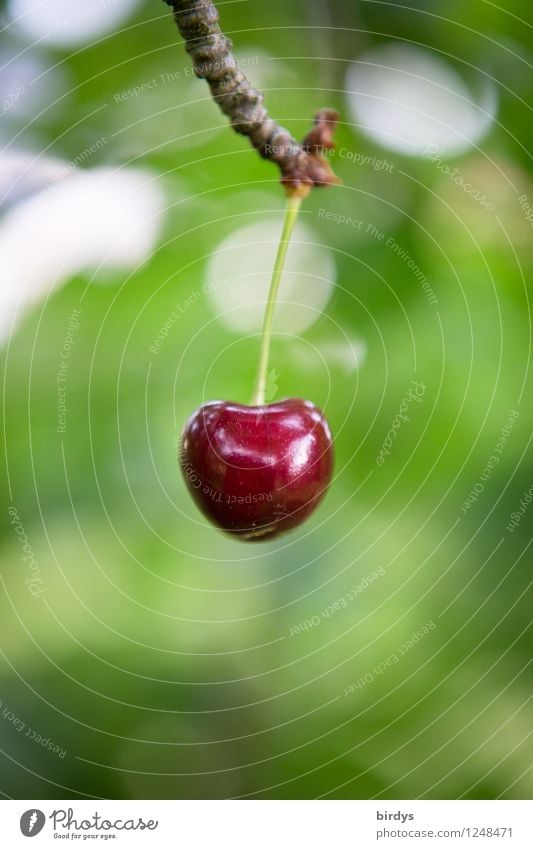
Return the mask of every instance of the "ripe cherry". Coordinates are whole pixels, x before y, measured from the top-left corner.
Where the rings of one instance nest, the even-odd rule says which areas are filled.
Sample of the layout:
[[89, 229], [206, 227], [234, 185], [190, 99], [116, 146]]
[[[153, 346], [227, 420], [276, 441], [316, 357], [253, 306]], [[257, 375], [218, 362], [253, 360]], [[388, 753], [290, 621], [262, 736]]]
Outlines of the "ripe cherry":
[[191, 417], [184, 428], [180, 456], [180, 463], [185, 480], [195, 502], [206, 517], [224, 531], [244, 540], [264, 541], [300, 525], [316, 508], [324, 496], [331, 479], [333, 467], [332, 439], [328, 424], [322, 412], [310, 402], [293, 398], [266, 405], [246, 406], [228, 402], [212, 402], [200, 407]]
[[197, 505], [207, 518], [223, 530], [243, 540], [266, 540], [300, 525], [315, 509], [323, 498], [331, 479], [333, 468], [333, 450], [330, 429], [322, 412], [310, 402], [293, 398], [270, 404], [265, 404], [269, 354], [275, 306], [287, 251], [303, 196], [289, 191], [286, 214], [265, 309], [258, 368], [251, 406], [245, 406], [229, 402], [213, 402], [200, 407], [187, 422], [183, 435], [180, 460], [185, 480]]

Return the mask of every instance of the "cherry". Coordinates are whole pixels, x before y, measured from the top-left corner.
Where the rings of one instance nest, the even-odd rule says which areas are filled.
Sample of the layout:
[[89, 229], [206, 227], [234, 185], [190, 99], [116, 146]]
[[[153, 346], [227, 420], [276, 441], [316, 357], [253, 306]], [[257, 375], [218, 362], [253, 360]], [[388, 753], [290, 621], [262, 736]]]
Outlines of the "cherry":
[[180, 463], [185, 480], [195, 502], [204, 515], [222, 530], [243, 540], [260, 541], [272, 538], [299, 525], [310, 516], [324, 496], [331, 479], [333, 468], [333, 450], [330, 429], [322, 412], [310, 402], [292, 398], [267, 405], [246, 406], [229, 402], [215, 401], [200, 407], [189, 419], [184, 429], [180, 454]]
[[250, 406], [218, 401], [204, 405], [194, 413], [185, 426], [180, 455], [181, 468], [187, 485], [197, 505], [207, 518], [224, 531], [241, 539], [250, 541], [270, 539], [301, 524], [314, 510], [323, 498], [331, 480], [333, 465], [332, 437], [324, 414], [310, 402], [293, 398], [270, 404], [265, 403], [270, 345], [272, 336], [274, 312], [287, 251], [304, 195], [290, 189], [288, 193], [286, 213], [265, 308], [258, 367]]

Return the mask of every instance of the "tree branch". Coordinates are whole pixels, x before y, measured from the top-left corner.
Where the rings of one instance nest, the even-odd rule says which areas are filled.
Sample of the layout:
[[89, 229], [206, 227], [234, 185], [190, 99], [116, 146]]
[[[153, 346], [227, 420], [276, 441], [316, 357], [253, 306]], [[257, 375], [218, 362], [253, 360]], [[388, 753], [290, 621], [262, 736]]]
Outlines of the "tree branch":
[[196, 75], [208, 82], [213, 98], [230, 121], [235, 131], [249, 138], [251, 143], [263, 158], [277, 164], [281, 172], [281, 181], [289, 196], [305, 197], [314, 186], [334, 185], [339, 182], [323, 153], [335, 146], [332, 139], [339, 117], [333, 109], [323, 109], [317, 113], [313, 127], [300, 145], [288, 131], [270, 118], [265, 107], [263, 94], [255, 89], [240, 69], [232, 53], [232, 42], [220, 31], [218, 10], [212, 0], [164, 0], [173, 10], [174, 17], [192, 60]]

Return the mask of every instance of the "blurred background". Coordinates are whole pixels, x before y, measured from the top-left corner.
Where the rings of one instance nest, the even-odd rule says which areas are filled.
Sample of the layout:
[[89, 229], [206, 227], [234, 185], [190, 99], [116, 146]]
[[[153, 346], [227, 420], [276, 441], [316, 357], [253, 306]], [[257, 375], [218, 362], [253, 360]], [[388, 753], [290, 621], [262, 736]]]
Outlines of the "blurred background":
[[306, 525], [278, 541], [250, 546], [227, 539], [205, 523], [184, 489], [175, 456], [183, 421], [200, 403], [218, 397], [248, 403], [258, 350], [258, 327], [284, 208], [277, 173], [228, 128], [202, 81], [196, 80], [167, 6], [133, 0], [10, 0], [1, 4], [0, 137], [0, 351], [3, 387], [0, 535], [0, 791], [13, 798], [530, 798], [532, 791], [531, 549], [533, 516], [531, 325], [533, 185], [530, 153], [533, 43], [527, 0], [404, 3], [344, 0], [221, 2], [220, 13], [244, 72], [265, 92], [270, 113], [302, 139], [318, 107], [334, 106], [342, 116], [332, 163], [343, 185], [315, 193], [305, 204], [285, 276], [271, 361], [270, 400], [297, 394], [324, 408], [336, 438], [336, 477], [326, 500]]

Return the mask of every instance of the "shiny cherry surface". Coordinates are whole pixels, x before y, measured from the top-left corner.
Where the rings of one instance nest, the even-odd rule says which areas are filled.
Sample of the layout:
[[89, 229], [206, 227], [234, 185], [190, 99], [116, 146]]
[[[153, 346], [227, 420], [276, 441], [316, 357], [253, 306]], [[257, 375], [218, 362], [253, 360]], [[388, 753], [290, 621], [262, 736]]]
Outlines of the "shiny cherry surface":
[[330, 429], [322, 412], [308, 401], [293, 398], [263, 406], [246, 406], [228, 402], [211, 402], [201, 407], [191, 416], [184, 429], [180, 454], [180, 462], [185, 481], [197, 506], [208, 519], [224, 531], [247, 541], [265, 541], [295, 527], [308, 518], [323, 498], [331, 480], [333, 468], [333, 450]]

